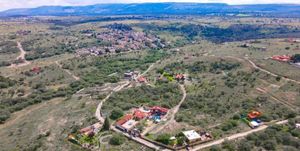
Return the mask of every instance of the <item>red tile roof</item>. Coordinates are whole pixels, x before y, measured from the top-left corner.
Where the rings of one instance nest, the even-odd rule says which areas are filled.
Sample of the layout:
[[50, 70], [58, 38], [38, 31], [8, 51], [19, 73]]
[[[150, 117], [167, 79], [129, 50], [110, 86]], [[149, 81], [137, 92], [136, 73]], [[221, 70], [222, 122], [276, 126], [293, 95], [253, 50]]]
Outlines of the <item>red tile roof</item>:
[[175, 78], [180, 80], [181, 79], [185, 78], [184, 77], [184, 75], [182, 74], [177, 74]]
[[286, 62], [291, 60], [291, 56], [285, 55], [279, 56], [281, 55], [276, 55], [271, 58], [274, 60]]
[[154, 106], [150, 109], [153, 110], [157, 111], [157, 110], [161, 112], [167, 113], [168, 111], [168, 109], [166, 108], [161, 107], [157, 106]]
[[122, 125], [134, 117], [132, 116], [134, 115], [128, 114], [124, 116], [115, 123], [118, 125]]
[[93, 130], [91, 126], [87, 126], [89, 127], [82, 128], [79, 132], [81, 133], [85, 133], [89, 131]]
[[138, 120], [145, 118], [147, 115], [143, 112], [139, 110], [135, 110], [134, 113], [134, 117], [140, 119]]
[[35, 67], [30, 70], [35, 73], [39, 73], [41, 70], [41, 68], [39, 67]]
[[259, 117], [261, 114], [261, 112], [257, 111], [251, 111], [248, 115], [249, 118], [252, 119]]
[[138, 81], [141, 82], [146, 82], [146, 78], [142, 76], [138, 78]]

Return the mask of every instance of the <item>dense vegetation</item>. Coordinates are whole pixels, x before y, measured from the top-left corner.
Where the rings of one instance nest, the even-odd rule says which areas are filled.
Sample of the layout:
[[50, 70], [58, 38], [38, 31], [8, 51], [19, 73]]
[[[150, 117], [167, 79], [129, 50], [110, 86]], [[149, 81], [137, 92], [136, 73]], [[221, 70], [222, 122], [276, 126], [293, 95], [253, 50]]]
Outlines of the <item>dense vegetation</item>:
[[191, 40], [200, 36], [206, 39], [216, 43], [247, 40], [251, 39], [268, 38], [277, 38], [288, 37], [289, 34], [300, 33], [300, 29], [294, 28], [287, 26], [269, 26], [261, 25], [239, 24], [233, 24], [226, 28], [222, 28], [217, 26], [213, 26], [209, 25], [209, 26], [204, 25], [188, 24], [174, 23], [166, 26], [162, 26], [153, 24], [142, 23], [135, 25], [142, 28], [146, 30], [159, 31], [166, 31], [175, 32], [183, 34], [186, 38]]
[[239, 70], [241, 65], [235, 62], [223, 60], [223, 61], [196, 62], [189, 65], [188, 64], [176, 63], [166, 66], [165, 69], [172, 73], [174, 71], [180, 71], [187, 70], [189, 74], [189, 79], [194, 83], [187, 87], [188, 93], [186, 100], [181, 106], [179, 111], [176, 115], [176, 121], [188, 123], [195, 126], [205, 127], [211, 124], [219, 123], [221, 124], [215, 128], [224, 132], [232, 130], [238, 126], [240, 122], [239, 120], [241, 116], [246, 114], [253, 109], [257, 109], [263, 111], [263, 116], [260, 118], [264, 121], [268, 121], [280, 118], [287, 118], [294, 117], [295, 113], [280, 104], [273, 103], [269, 97], [264, 95], [260, 95], [256, 97], [252, 97], [250, 94], [251, 90], [257, 83], [258, 72], [254, 71], [247, 71]]
[[11, 54], [19, 52], [19, 48], [18, 50], [16, 42], [10, 41], [1, 41], [0, 44], [0, 54]]
[[119, 108], [123, 110], [123, 111], [127, 111], [132, 108], [134, 107], [147, 106], [153, 106], [157, 105], [168, 108], [171, 108], [178, 104], [181, 98], [181, 93], [177, 85], [175, 84], [162, 84], [155, 87], [154, 87], [143, 85], [139, 87], [133, 88], [128, 89], [117, 93], [112, 95], [105, 103], [103, 107], [104, 112], [108, 112], [116, 110], [115, 108]]
[[60, 89], [56, 91], [52, 90], [48, 90], [44, 87], [41, 85], [40, 85], [35, 88], [35, 93], [31, 94], [30, 95], [26, 97], [10, 98], [1, 99], [0, 102], [0, 110], [1, 114], [0, 123], [4, 122], [4, 121], [10, 117], [10, 114], [16, 111], [18, 111], [28, 106], [46, 101], [56, 97], [64, 97], [72, 93], [70, 90], [66, 89]]
[[6, 78], [2, 76], [0, 76], [0, 89], [7, 88], [12, 86], [16, 84], [16, 81], [9, 79], [11, 78]]
[[292, 60], [295, 64], [296, 63], [300, 62], [300, 54], [296, 54], [292, 56]]
[[[27, 40], [22, 43], [24, 50], [30, 52], [25, 55], [26, 60], [33, 60], [41, 58], [45, 58], [70, 52], [72, 52], [77, 48], [74, 43], [76, 42], [71, 40], [72, 39], [65, 38], [61, 40], [59, 38], [55, 38], [53, 37], [63, 36], [59, 34], [54, 34], [44, 39], [40, 38], [30, 39]], [[65, 35], [66, 37], [69, 35]]]
[[[96, 85], [94, 84], [100, 85], [108, 82], [111, 83], [115, 83], [119, 81], [123, 77], [123, 73], [130, 71], [136, 70], [143, 71], [147, 69], [150, 64], [166, 56], [166, 53], [161, 51], [149, 51], [144, 55], [133, 57], [125, 55], [112, 56], [108, 57], [94, 57], [91, 61], [84, 58], [80, 60], [76, 59], [65, 62], [63, 66], [65, 69], [69, 69], [75, 71], [85, 71], [81, 77], [82, 77], [81, 83], [87, 85]], [[118, 73], [117, 75], [107, 76], [114, 73]]]
[[124, 31], [131, 31], [132, 29], [132, 27], [126, 24], [122, 24], [114, 23], [115, 24], [111, 24], [104, 27], [117, 30]]
[[296, 151], [300, 149], [300, 130], [295, 127], [295, 123], [299, 123], [299, 120], [291, 119], [288, 124], [284, 125], [275, 125], [268, 128], [265, 131], [251, 134], [244, 139], [234, 143], [232, 142], [225, 142], [222, 146], [218, 147], [217, 146], [211, 147], [210, 151], [233, 150], [249, 151], [256, 150], [281, 150]]

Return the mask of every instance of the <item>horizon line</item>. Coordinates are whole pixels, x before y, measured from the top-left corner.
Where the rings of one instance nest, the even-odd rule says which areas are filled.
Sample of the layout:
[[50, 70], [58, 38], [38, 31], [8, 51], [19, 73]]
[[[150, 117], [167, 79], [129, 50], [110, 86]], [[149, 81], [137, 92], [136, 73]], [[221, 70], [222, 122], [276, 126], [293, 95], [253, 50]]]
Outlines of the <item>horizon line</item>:
[[42, 5], [34, 7], [23, 7], [13, 8], [2, 10], [0, 10], [0, 12], [4, 12], [9, 10], [24, 9], [31, 9], [43, 7], [81, 7], [97, 5], [108, 5], [125, 4], [157, 4], [176, 3], [181, 4], [179, 3], [194, 4], [223, 4], [231, 6], [239, 6], [262, 5], [300, 5], [300, 1], [299, 3], [283, 3], [285, 2], [277, 3], [250, 3], [234, 4], [218, 2], [131, 2], [133, 3], [127, 2], [129, 3], [124, 2], [121, 2], [117, 3], [99, 3], [83, 5]]

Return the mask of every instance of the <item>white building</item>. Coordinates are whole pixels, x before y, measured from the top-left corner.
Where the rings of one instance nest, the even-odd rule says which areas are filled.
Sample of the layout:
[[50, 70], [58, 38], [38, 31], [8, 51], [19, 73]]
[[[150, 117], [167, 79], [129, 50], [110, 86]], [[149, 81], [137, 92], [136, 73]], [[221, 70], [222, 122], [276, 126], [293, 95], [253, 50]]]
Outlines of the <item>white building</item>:
[[199, 134], [194, 130], [190, 130], [188, 131], [184, 131], [183, 133], [184, 135], [187, 139], [189, 143], [195, 142], [201, 140], [201, 138], [200, 134]]

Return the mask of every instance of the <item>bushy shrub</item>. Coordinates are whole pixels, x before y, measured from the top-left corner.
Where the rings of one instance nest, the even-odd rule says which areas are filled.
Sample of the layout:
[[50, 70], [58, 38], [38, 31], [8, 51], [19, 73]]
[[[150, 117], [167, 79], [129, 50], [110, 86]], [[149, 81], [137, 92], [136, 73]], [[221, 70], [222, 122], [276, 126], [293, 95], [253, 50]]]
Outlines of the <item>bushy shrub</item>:
[[126, 138], [122, 135], [118, 134], [114, 134], [111, 138], [109, 142], [111, 145], [122, 145], [126, 140]]

